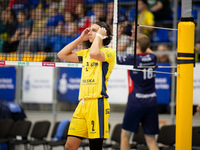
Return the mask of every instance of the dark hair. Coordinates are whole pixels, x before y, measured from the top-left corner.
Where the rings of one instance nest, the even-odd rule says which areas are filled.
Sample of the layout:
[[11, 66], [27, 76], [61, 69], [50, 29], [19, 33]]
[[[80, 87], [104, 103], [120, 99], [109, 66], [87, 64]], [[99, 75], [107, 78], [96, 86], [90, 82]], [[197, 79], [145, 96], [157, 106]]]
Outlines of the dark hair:
[[8, 10], [6, 11], [10, 11], [11, 15], [11, 16], [15, 18], [16, 16], [15, 12], [13, 11], [15, 10]]
[[28, 15], [27, 14], [25, 10], [21, 10], [17, 13], [19, 14], [20, 13], [24, 15], [26, 19]]
[[[83, 8], [84, 12], [84, 16], [86, 16], [88, 11], [88, 6], [83, 2], [79, 2], [76, 6], [77, 8], [77, 6], [81, 4]], [[75, 9], [76, 12], [76, 7]], [[76, 13], [75, 15], [77, 15]]]
[[150, 45], [150, 40], [148, 36], [144, 34], [139, 33], [137, 36], [137, 41], [139, 44], [140, 48], [143, 54], [144, 53], [145, 53], [147, 49]]
[[110, 26], [106, 23], [102, 21], [94, 23], [94, 24], [100, 25], [98, 26], [102, 27], [106, 29], [108, 38], [104, 39], [103, 42], [104, 47], [105, 45], [109, 45], [112, 39], [112, 32]]

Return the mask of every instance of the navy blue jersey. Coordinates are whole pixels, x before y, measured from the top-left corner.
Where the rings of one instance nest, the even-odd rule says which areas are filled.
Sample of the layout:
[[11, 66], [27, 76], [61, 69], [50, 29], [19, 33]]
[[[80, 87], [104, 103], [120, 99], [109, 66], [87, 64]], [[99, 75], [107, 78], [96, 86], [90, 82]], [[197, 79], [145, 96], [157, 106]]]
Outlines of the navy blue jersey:
[[[138, 66], [155, 66], [156, 64], [157, 59], [155, 55], [154, 54], [146, 53], [144, 54], [137, 54], [136, 57], [136, 63], [137, 69], [141, 70], [142, 71], [134, 70], [129, 70], [129, 73], [133, 83], [133, 89], [130, 93], [128, 99], [128, 103], [126, 103], [130, 106], [140, 107], [140, 106], [144, 107], [145, 106], [147, 107], [156, 105], [156, 100], [155, 81], [155, 73], [153, 72], [153, 68], [138, 68]], [[131, 65], [133, 65], [134, 60], [134, 56], [132, 55], [128, 55], [126, 56], [118, 56], [117, 60], [118, 64]]]

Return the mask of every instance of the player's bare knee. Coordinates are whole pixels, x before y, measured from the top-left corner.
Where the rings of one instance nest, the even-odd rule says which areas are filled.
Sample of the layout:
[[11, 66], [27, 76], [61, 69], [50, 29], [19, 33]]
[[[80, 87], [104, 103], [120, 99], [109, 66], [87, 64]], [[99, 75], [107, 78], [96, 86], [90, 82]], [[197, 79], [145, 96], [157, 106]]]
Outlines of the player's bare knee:
[[158, 147], [155, 139], [155, 135], [145, 135], [145, 138], [148, 146], [150, 150], [158, 150]]
[[130, 136], [130, 132], [122, 129], [121, 134], [121, 140], [126, 140], [127, 141], [128, 140], [129, 142]]

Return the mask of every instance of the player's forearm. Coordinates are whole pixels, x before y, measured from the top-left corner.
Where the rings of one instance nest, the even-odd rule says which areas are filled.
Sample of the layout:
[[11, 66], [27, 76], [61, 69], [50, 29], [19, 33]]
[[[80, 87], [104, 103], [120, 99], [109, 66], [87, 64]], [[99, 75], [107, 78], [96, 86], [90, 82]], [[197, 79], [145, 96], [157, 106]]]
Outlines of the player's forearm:
[[156, 2], [158, 3], [149, 10], [153, 11], [157, 11], [162, 9], [163, 8], [163, 4], [160, 2]]
[[90, 50], [90, 57], [94, 59], [97, 57], [98, 57], [99, 54], [100, 56], [100, 49], [102, 45], [99, 43], [102, 43], [103, 38], [102, 40], [100, 37], [96, 36], [93, 43], [92, 44]]

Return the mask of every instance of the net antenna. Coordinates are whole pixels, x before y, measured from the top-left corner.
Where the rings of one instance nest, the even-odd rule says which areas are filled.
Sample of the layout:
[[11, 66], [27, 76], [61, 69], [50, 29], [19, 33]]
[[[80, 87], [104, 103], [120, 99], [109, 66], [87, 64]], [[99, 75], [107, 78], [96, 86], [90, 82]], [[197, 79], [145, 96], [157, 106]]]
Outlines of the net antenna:
[[[117, 47], [118, 43], [116, 42], [118, 42], [117, 37], [118, 32], [117, 34], [118, 26], [118, 6], [119, 8], [118, 0], [114, 0], [114, 7], [113, 22], [113, 48], [116, 52], [116, 56], [117, 56]], [[116, 61], [114, 62], [117, 62], [117, 57], [116, 57]]]
[[138, 0], [136, 0], [136, 4], [135, 15], [135, 33], [134, 37], [135, 35], [134, 44], [134, 58], [133, 62], [134, 60], [133, 65], [134, 65], [133, 68], [134, 68], [138, 67], [136, 65], [136, 52], [137, 38], [137, 33], [138, 19]]

